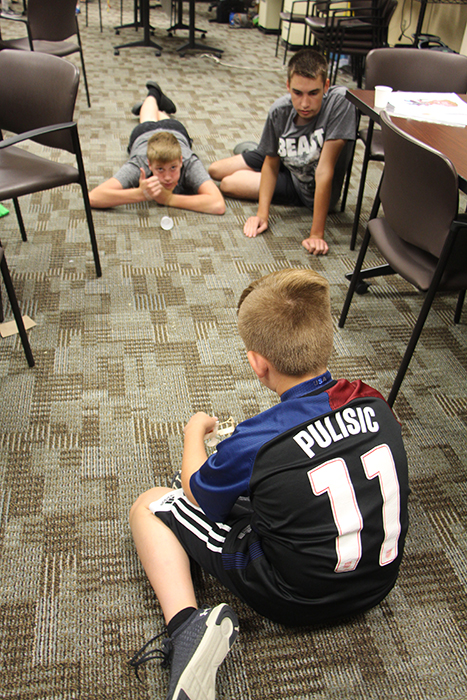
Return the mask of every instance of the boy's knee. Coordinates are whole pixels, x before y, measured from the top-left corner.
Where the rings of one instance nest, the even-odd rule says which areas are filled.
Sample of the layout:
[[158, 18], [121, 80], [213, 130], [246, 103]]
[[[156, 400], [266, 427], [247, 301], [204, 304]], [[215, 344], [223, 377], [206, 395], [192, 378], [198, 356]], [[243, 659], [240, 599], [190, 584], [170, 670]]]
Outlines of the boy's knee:
[[138, 513], [147, 512], [150, 504], [156, 501], [164, 495], [172, 490], [172, 489], [164, 487], [154, 487], [145, 492], [142, 493], [132, 505], [129, 512], [129, 518], [130, 524]]
[[221, 170], [220, 165], [219, 166], [220, 161], [213, 162], [215, 163], [210, 164], [208, 168], [208, 172], [211, 178], [215, 180], [221, 180], [222, 178], [222, 174]]

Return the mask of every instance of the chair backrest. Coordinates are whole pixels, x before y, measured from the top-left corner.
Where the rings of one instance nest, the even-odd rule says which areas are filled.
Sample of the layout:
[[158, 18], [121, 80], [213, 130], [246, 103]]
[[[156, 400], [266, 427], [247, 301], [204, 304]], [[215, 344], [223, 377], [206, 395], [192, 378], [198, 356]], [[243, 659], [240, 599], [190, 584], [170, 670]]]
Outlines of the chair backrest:
[[384, 217], [393, 230], [403, 240], [435, 256], [439, 257], [452, 222], [456, 217], [458, 209], [458, 177], [453, 165], [448, 158], [419, 141], [409, 136], [395, 125], [384, 110], [380, 115], [385, 158], [385, 166], [381, 189], [381, 200], [384, 211]]
[[467, 57], [459, 54], [441, 52], [423, 49], [401, 48], [379, 48], [371, 51], [366, 57], [365, 82], [366, 89], [374, 89], [375, 85], [388, 85], [395, 90], [429, 92], [454, 92], [463, 94], [467, 93]]
[[27, 18], [32, 38], [34, 40], [62, 41], [69, 38], [77, 33], [76, 10], [76, 0], [28, 0]]
[[[10, 131], [16, 134], [41, 127], [72, 121], [79, 80], [79, 72], [76, 66], [65, 60], [51, 55], [40, 53], [5, 49], [0, 52], [0, 129]], [[44, 145], [69, 151], [75, 153], [69, 130], [42, 136], [34, 140]]]

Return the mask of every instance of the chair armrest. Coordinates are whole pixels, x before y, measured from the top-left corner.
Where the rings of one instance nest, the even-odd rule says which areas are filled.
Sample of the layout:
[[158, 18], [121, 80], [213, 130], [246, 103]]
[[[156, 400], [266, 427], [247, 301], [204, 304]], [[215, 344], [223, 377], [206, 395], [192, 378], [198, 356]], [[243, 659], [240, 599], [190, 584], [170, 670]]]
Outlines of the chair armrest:
[[76, 126], [76, 122], [68, 122], [60, 124], [51, 125], [24, 132], [0, 141], [0, 149], [3, 149], [26, 140], [37, 138], [36, 137], [57, 131], [61, 131], [72, 128]]
[[27, 25], [29, 23], [28, 22], [27, 18], [22, 17], [18, 15], [9, 15], [5, 14], [2, 12], [0, 12], [0, 19], [3, 19], [12, 21], [17, 22], [21, 22]]

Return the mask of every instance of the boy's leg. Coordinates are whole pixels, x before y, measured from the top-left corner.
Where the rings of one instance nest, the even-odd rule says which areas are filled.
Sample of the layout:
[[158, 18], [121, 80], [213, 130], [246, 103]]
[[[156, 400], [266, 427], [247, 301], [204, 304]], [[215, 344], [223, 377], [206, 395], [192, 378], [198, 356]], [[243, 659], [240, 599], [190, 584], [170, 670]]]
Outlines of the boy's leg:
[[246, 163], [242, 154], [238, 154], [215, 162], [209, 166], [208, 171], [211, 177], [215, 180], [220, 180], [220, 191], [227, 196], [256, 201], [259, 196], [259, 189], [261, 172], [256, 171]]
[[140, 123], [151, 121], [157, 122], [158, 121], [169, 118], [167, 113], [164, 112], [159, 109], [158, 104], [155, 97], [149, 94], [143, 102], [141, 106], [139, 117]]
[[187, 554], [175, 535], [166, 525], [149, 510], [149, 505], [171, 491], [171, 489], [161, 487], [151, 489], [140, 496], [133, 506], [130, 512], [130, 525], [138, 554], [149, 580], [162, 608], [166, 624], [179, 612], [188, 607], [197, 607], [195, 594], [191, 577], [190, 562]]
[[[145, 84], [148, 90], [148, 94], [155, 98], [160, 111], [165, 112], [167, 115], [176, 114], [176, 107], [172, 100], [163, 93], [161, 87], [154, 81], [150, 80]], [[144, 101], [140, 101], [134, 105], [131, 111], [135, 116], [139, 116]]]
[[[168, 628], [169, 638], [164, 644], [164, 652], [171, 665], [170, 681], [166, 700], [203, 700], [214, 697], [216, 672], [238, 635], [238, 620], [233, 610], [226, 604], [220, 604], [213, 608], [196, 609], [196, 600], [192, 583], [189, 558], [176, 536], [166, 525], [149, 510], [148, 505], [175, 491], [167, 488], [154, 488], [139, 497], [130, 512], [130, 523], [138, 554], [161, 605]], [[153, 651], [147, 650], [153, 639], [130, 661], [137, 671], [140, 664], [155, 657]]]

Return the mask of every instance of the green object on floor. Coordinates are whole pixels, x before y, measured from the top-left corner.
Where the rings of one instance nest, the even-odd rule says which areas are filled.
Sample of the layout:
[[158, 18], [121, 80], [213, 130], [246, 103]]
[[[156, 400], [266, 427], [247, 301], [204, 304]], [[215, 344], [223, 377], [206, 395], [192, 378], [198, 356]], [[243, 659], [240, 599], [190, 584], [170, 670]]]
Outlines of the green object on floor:
[[9, 210], [1, 204], [0, 205], [0, 217], [2, 217], [8, 214], [9, 214]]

